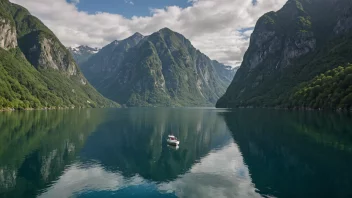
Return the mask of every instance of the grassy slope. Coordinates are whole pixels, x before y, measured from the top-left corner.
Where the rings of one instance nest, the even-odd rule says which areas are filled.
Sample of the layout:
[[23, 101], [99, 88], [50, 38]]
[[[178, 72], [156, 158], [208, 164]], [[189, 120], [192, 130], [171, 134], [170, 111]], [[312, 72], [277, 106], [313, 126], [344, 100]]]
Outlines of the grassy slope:
[[32, 108], [55, 107], [70, 107], [73, 105], [76, 107], [93, 107], [115, 105], [103, 97], [99, 94], [89, 85], [81, 85], [68, 78], [63, 80], [63, 76], [59, 72], [50, 70], [44, 70], [38, 71], [21, 56], [21, 52], [17, 49], [10, 52], [0, 49], [0, 80], [0, 108]]
[[102, 96], [89, 84], [84, 85], [79, 82], [84, 78], [80, 72], [75, 76], [67, 76], [65, 71], [54, 70], [47, 68], [39, 68], [35, 69], [27, 60], [34, 64], [40, 58], [26, 55], [27, 59], [25, 57], [28, 46], [40, 45], [41, 38], [45, 37], [55, 40], [55, 48], [62, 49], [64, 53], [68, 54], [68, 61], [73, 61], [72, 57], [66, 49], [58, 40], [55, 36], [40, 20], [33, 16], [23, 7], [10, 3], [6, 0], [1, 0], [0, 16], [4, 16], [12, 21], [12, 25], [16, 25], [18, 36], [19, 48], [11, 50], [10, 52], [0, 49], [0, 71], [1, 84], [0, 91], [0, 109], [9, 108], [14, 108], [18, 109], [31, 108], [56, 107], [98, 107], [117, 106], [117, 104], [106, 99]]

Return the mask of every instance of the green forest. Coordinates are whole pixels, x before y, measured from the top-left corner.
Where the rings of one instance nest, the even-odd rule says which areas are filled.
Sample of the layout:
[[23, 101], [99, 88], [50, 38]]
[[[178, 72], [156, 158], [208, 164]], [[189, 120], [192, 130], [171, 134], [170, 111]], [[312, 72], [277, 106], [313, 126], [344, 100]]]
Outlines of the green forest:
[[352, 106], [352, 65], [349, 65], [345, 67], [340, 66], [336, 68], [319, 75], [312, 80], [308, 82], [303, 83], [294, 90], [289, 99], [291, 107], [311, 107], [316, 109], [321, 108], [333, 108], [337, 107], [339, 109], [350, 109]]
[[28, 10], [18, 5], [10, 3], [8, 0], [0, 0], [0, 17], [5, 28], [9, 27], [12, 29], [5, 29], [2, 31], [16, 31], [16, 38], [11, 37], [5, 38], [5, 42], [8, 40], [13, 41], [17, 38], [17, 43], [12, 46], [7, 50], [0, 48], [0, 110], [7, 110], [16, 109], [20, 110], [27, 109], [60, 108], [108, 107], [117, 106], [119, 105], [105, 98], [94, 89], [85, 79], [69, 52], [49, 29], [37, 18], [31, 15]]
[[81, 85], [74, 83], [73, 79], [68, 78], [64, 80], [62, 76], [59, 72], [48, 69], [40, 71], [36, 69], [25, 60], [21, 52], [18, 48], [10, 51], [0, 50], [0, 109], [4, 109], [8, 108], [15, 109], [42, 108], [59, 108], [82, 107], [95, 107], [107, 105], [114, 105], [114, 103], [110, 102], [95, 91], [91, 86], [82, 88], [85, 85]]

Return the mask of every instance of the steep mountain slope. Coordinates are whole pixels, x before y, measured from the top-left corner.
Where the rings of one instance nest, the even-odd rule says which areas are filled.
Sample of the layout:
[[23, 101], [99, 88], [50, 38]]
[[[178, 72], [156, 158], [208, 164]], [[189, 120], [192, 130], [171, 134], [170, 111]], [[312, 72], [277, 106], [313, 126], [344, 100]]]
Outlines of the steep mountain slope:
[[[304, 102], [296, 97], [293, 101], [293, 95], [301, 83], [310, 81], [315, 77], [322, 73], [340, 66], [345, 67], [352, 61], [352, 37], [351, 33], [352, 27], [352, 2], [349, 0], [289, 0], [282, 9], [277, 12], [271, 12], [266, 14], [259, 19], [251, 38], [250, 45], [244, 57], [244, 60], [233, 81], [225, 94], [217, 103], [217, 107], [262, 106], [269, 106], [313, 108], [323, 107], [324, 108], [335, 108], [342, 105], [348, 107], [341, 103], [347, 95], [351, 93], [348, 89], [344, 90], [339, 99], [327, 106], [323, 103], [317, 105], [308, 100]], [[327, 95], [328, 102], [335, 99], [329, 96], [332, 92]], [[299, 103], [295, 102], [298, 100], [302, 101]], [[350, 83], [347, 88], [352, 85]], [[307, 97], [303, 95], [299, 97]]]
[[46, 107], [50, 108], [69, 107], [92, 107], [115, 106], [116, 104], [106, 99], [97, 92], [94, 88], [89, 85], [77, 66], [71, 55], [50, 30], [39, 20], [31, 15], [25, 8], [11, 3], [7, 0], [0, 0], [0, 77], [1, 81], [0, 94], [0, 109], [7, 108], [42, 108]]
[[105, 96], [119, 103], [129, 106], [208, 106], [214, 104], [217, 100], [225, 91], [235, 73], [232, 69], [210, 59], [199, 51], [194, 48], [190, 42], [184, 36], [165, 28], [149, 36], [145, 37], [137, 33], [130, 37], [122, 41], [116, 41], [103, 48], [100, 52], [93, 56], [85, 63], [81, 65], [81, 69], [93, 86]]
[[[100, 91], [98, 87], [101, 86], [105, 86], [110, 83], [109, 81], [112, 76], [114, 72], [116, 72], [122, 63], [129, 49], [136, 46], [144, 37], [140, 33], [136, 33], [127, 39], [120, 41], [116, 40], [101, 49], [97, 54], [93, 56], [87, 61], [81, 64], [80, 65], [85, 75], [92, 85], [96, 87]], [[104, 82], [105, 79], [107, 79], [107, 82]]]
[[77, 47], [71, 47], [67, 48], [72, 55], [74, 59], [77, 63], [78, 64], [80, 64], [86, 61], [93, 55], [99, 52], [99, 50], [98, 48], [94, 48], [87, 46], [79, 46]]

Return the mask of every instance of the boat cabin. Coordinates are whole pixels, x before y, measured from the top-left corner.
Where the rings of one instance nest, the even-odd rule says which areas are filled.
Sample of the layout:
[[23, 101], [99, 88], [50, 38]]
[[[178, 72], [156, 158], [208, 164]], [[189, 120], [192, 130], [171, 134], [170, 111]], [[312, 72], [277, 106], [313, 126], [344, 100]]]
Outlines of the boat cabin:
[[176, 136], [170, 135], [168, 136], [169, 140], [177, 140], [177, 138], [175, 137]]

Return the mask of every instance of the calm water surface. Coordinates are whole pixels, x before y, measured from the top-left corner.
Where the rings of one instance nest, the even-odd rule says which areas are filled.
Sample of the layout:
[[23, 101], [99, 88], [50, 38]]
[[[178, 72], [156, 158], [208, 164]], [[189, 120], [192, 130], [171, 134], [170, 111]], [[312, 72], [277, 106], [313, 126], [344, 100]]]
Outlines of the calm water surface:
[[[352, 197], [352, 116], [345, 114], [314, 112], [297, 112], [251, 109], [247, 110], [186, 109], [137, 108], [133, 109], [95, 109], [52, 111], [12, 112], [0, 113], [0, 197], [123, 197], [197, 197], [204, 198], [239, 197], [243, 198], [270, 197], [294, 198], [317, 197]], [[180, 148], [169, 147], [166, 143], [168, 133], [174, 133], [181, 141]]]

